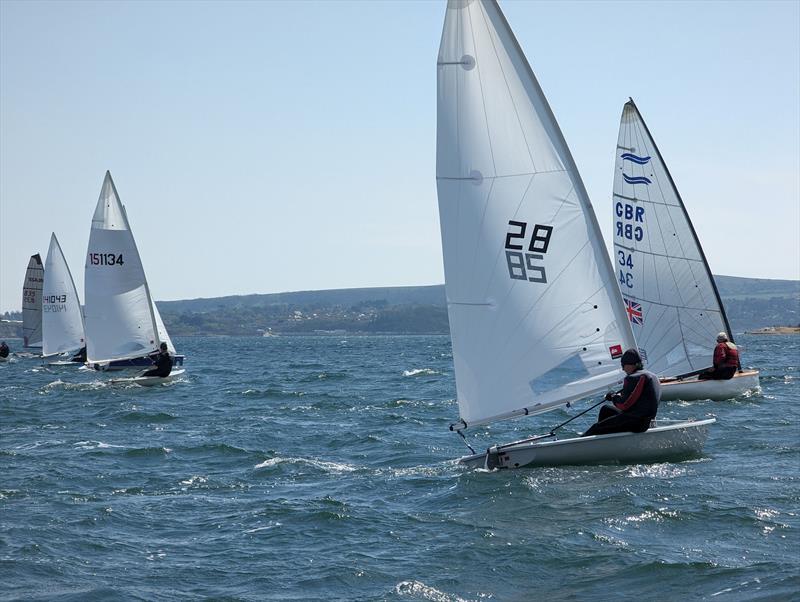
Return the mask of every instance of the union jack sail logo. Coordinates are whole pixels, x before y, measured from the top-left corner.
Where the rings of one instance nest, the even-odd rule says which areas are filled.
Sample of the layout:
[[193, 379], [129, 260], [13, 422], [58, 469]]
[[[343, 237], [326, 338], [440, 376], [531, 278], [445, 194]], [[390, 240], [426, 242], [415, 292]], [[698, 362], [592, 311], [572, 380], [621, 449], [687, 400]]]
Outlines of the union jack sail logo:
[[626, 311], [632, 324], [643, 325], [643, 317], [642, 306], [638, 303], [627, 298], [624, 298], [625, 306]]

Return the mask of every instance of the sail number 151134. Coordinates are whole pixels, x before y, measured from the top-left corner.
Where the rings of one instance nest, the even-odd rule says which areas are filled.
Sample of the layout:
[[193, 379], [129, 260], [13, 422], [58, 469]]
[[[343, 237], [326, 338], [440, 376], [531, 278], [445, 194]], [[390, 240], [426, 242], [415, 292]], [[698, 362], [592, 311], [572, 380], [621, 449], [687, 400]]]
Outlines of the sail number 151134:
[[91, 265], [107, 266], [124, 265], [123, 254], [107, 253], [89, 253], [88, 255], [89, 261]]
[[525, 249], [525, 244], [529, 225], [525, 222], [510, 220], [508, 223], [509, 229], [505, 237], [505, 251], [507, 262], [507, 266], [510, 278], [516, 280], [525, 280], [538, 283], [547, 283], [545, 267], [535, 262], [543, 260], [547, 252], [554, 226], [535, 224], [531, 230], [530, 242]]

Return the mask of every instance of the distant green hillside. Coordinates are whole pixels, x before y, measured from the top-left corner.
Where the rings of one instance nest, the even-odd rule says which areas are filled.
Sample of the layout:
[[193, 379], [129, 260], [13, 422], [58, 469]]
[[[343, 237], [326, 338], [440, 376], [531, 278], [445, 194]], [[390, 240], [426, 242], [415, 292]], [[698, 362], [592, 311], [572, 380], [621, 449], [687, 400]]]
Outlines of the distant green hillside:
[[727, 300], [732, 299], [769, 298], [800, 299], [800, 281], [745, 278], [719, 275], [715, 275], [715, 281], [721, 296], [724, 300], [727, 308]]
[[[157, 302], [162, 315], [171, 335], [210, 335], [251, 336], [267, 331], [279, 334], [334, 333], [449, 333], [444, 285], [413, 287], [393, 287], [307, 291]], [[716, 281], [734, 332], [769, 326], [800, 324], [800, 281], [756, 279], [725, 276], [715, 276]], [[0, 323], [0, 337], [21, 336], [21, 328], [15, 324]], [[4, 319], [21, 319], [21, 313], [5, 314]]]

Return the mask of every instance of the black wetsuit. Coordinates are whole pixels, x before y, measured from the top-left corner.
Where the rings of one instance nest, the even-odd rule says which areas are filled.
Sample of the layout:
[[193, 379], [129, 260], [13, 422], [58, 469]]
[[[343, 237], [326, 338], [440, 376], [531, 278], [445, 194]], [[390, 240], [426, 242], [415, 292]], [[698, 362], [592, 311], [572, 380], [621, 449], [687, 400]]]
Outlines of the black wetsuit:
[[615, 405], [601, 407], [597, 422], [588, 429], [582, 436], [599, 435], [620, 432], [644, 432], [649, 428], [651, 420], [656, 416], [661, 395], [658, 377], [652, 373], [644, 370], [640, 370], [625, 377], [622, 390], [609, 398]]
[[8, 357], [10, 351], [8, 346], [4, 343], [0, 346], [0, 357], [4, 358]]
[[156, 357], [154, 361], [155, 363], [155, 368], [149, 370], [143, 373], [142, 376], [151, 376], [166, 377], [171, 373], [173, 362], [171, 357], [168, 351], [161, 351]]
[[86, 347], [82, 347], [69, 361], [83, 363], [87, 361], [87, 351]]

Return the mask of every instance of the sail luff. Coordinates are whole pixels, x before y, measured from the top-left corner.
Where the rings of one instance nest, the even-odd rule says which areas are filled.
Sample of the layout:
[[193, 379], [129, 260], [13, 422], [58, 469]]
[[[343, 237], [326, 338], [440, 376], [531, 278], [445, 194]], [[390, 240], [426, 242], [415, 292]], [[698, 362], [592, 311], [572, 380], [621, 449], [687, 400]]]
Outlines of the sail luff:
[[656, 144], [635, 103], [628, 101], [623, 108], [617, 141], [613, 196], [615, 266], [619, 274], [618, 281], [640, 350], [649, 368], [661, 375], [670, 376], [689, 373], [708, 366], [717, 333], [728, 325], [711, 272], [682, 198]]
[[46, 261], [43, 288], [43, 357], [80, 349], [85, 344], [85, 329], [80, 301], [68, 264], [55, 234], [52, 232], [50, 245]]
[[653, 148], [662, 164], [670, 184], [682, 210], [698, 249], [708, 278], [711, 284], [726, 331], [731, 342], [734, 342], [733, 333], [722, 300], [702, 246], [682, 198], [669, 169], [645, 121], [633, 99], [629, 97], [629, 102], [635, 111], [643, 126]]
[[42, 289], [44, 277], [44, 271], [40, 254], [36, 253], [30, 257], [26, 271], [23, 287], [23, 300], [22, 305], [23, 321], [23, 344], [25, 348], [40, 348], [42, 344]]
[[106, 173], [92, 221], [85, 270], [85, 319], [87, 346], [87, 358], [90, 363], [103, 363], [146, 356], [158, 349], [158, 336], [149, 289], [139, 253], [123, 206], [110, 173]]
[[448, 4], [437, 64], [437, 181], [444, 266], [459, 411], [463, 422], [471, 425], [545, 411], [607, 388], [622, 379], [616, 354], [634, 344], [612, 268], [592, 206], [557, 122], [531, 69], [496, 2], [476, 0], [451, 0]]

